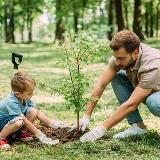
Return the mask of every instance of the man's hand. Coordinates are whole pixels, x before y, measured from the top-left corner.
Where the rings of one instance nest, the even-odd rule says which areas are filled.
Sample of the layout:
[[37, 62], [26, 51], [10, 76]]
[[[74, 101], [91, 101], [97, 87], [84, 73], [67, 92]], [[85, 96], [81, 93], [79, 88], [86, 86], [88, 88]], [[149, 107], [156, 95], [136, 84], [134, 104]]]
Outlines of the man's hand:
[[[84, 131], [87, 127], [89, 125], [90, 117], [86, 115], [84, 115], [80, 120], [79, 127], [81, 128], [78, 128], [82, 131]], [[71, 131], [72, 131], [77, 128], [77, 124], [75, 124], [75, 126], [74, 124], [70, 130]]]
[[88, 132], [81, 137], [80, 138], [81, 143], [82, 142], [89, 141], [94, 141], [102, 137], [103, 135], [104, 137], [105, 131], [106, 129], [101, 125], [97, 127], [92, 129], [90, 132]]

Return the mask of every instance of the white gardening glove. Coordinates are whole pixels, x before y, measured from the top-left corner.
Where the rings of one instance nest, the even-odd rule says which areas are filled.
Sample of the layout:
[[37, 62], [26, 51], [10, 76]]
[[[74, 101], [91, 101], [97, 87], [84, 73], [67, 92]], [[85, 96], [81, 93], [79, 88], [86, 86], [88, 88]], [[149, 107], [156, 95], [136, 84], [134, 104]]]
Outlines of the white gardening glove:
[[[90, 118], [89, 116], [85, 115], [80, 119], [79, 126], [81, 128], [78, 128], [82, 131], [86, 131], [85, 130], [89, 124]], [[74, 124], [69, 131], [72, 131], [77, 128], [77, 124]]]
[[39, 141], [45, 144], [54, 145], [58, 144], [59, 143], [59, 139], [53, 140], [50, 138], [46, 137], [46, 135], [39, 130], [38, 133], [35, 134], [35, 137], [39, 139]]
[[81, 137], [80, 136], [80, 140], [81, 142], [90, 141], [94, 141], [102, 137], [103, 136], [104, 136], [106, 129], [101, 125], [97, 127], [92, 129], [90, 132], [88, 132]]
[[61, 128], [63, 128], [64, 129], [69, 127], [65, 124], [61, 122], [52, 121], [52, 122], [49, 126], [54, 129]]

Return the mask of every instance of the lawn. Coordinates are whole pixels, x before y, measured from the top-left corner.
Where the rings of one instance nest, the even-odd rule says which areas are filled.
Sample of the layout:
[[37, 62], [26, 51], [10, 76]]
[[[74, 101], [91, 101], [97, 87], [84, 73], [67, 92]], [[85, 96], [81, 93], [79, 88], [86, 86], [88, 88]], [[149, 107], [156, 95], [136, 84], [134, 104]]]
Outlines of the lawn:
[[[22, 142], [20, 145], [14, 145], [10, 151], [4, 151], [0, 150], [0, 159], [7, 160], [47, 160], [82, 160], [86, 159], [97, 160], [97, 159], [101, 160], [108, 159], [113, 160], [132, 159], [137, 160], [141, 159], [148, 160], [155, 159], [160, 159], [160, 138], [159, 134], [160, 130], [159, 123], [160, 122], [159, 118], [154, 116], [148, 111], [144, 105], [140, 105], [140, 111], [150, 131], [147, 135], [133, 138], [129, 138], [119, 141], [112, 138], [114, 134], [124, 129], [128, 126], [126, 120], [123, 121], [106, 134], [105, 139], [97, 141], [93, 143], [89, 142], [85, 143], [78, 142], [80, 141], [71, 142], [52, 147], [48, 146], [38, 146], [32, 148]], [[58, 63], [61, 59], [63, 55], [63, 51], [56, 45], [45, 43], [35, 43], [31, 44], [0, 44], [0, 65], [1, 69], [0, 80], [0, 99], [10, 92], [10, 78], [13, 73], [13, 66], [11, 62], [11, 53], [16, 52], [23, 53], [24, 57], [22, 64], [20, 66], [20, 71], [24, 71], [32, 75], [37, 80], [37, 86], [33, 100], [37, 102], [37, 107], [50, 117], [52, 119], [58, 119], [67, 123], [70, 124], [76, 121], [76, 116], [72, 110], [68, 110], [64, 104], [62, 98], [51, 94], [49, 87], [58, 85], [60, 81], [59, 80], [63, 78], [68, 74], [67, 70]], [[94, 111], [89, 128], [91, 128], [102, 122], [106, 118], [105, 112], [109, 113], [114, 111], [118, 105], [118, 101], [117, 101], [110, 85], [106, 87], [106, 89], [102, 97]], [[85, 72], [90, 75], [90, 87], [87, 92], [90, 93], [93, 86], [97, 79], [99, 74], [102, 72], [107, 60], [110, 57], [111, 53], [110, 50], [108, 53], [104, 53], [95, 59], [94, 63], [85, 67]], [[153, 47], [160, 48], [160, 40], [150, 39], [144, 42], [153, 46]], [[40, 84], [43, 83], [47, 84], [46, 87], [41, 88]]]

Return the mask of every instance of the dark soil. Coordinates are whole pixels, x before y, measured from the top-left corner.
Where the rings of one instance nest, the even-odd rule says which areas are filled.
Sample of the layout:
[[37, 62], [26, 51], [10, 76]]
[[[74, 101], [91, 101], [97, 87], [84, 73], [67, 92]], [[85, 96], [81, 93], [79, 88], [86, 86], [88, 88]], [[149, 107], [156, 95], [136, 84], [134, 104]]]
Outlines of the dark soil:
[[79, 139], [82, 134], [80, 131], [78, 134], [77, 130], [73, 130], [71, 133], [69, 130], [71, 128], [61, 129], [62, 128], [57, 129], [53, 129], [49, 127], [43, 126], [41, 126], [40, 130], [44, 133], [49, 137], [53, 139], [59, 139], [61, 143], [64, 143], [74, 141]]
[[[40, 125], [38, 128], [45, 134], [46, 134], [47, 137], [54, 139], [59, 139], [61, 144], [63, 143], [79, 140], [79, 138], [85, 133], [79, 132], [76, 131], [78, 130], [69, 131], [70, 128], [62, 129], [61, 128], [55, 129], [49, 127], [43, 126], [45, 125]], [[11, 135], [8, 139], [10, 144], [13, 146], [15, 146], [19, 144], [26, 144], [31, 147], [38, 147], [44, 145], [40, 143], [37, 139], [33, 137], [34, 139], [32, 141], [24, 142], [20, 141], [16, 139], [12, 136]], [[87, 132], [86, 130], [85, 132]]]

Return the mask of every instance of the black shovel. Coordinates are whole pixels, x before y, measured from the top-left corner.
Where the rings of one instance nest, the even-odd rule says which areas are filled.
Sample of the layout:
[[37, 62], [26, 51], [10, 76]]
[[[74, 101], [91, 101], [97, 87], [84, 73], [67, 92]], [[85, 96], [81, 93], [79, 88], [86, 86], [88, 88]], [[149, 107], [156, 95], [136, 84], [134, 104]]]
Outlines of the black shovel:
[[18, 53], [12, 53], [12, 62], [14, 65], [14, 69], [18, 70], [18, 66], [20, 65], [22, 61], [23, 55], [22, 55]]

